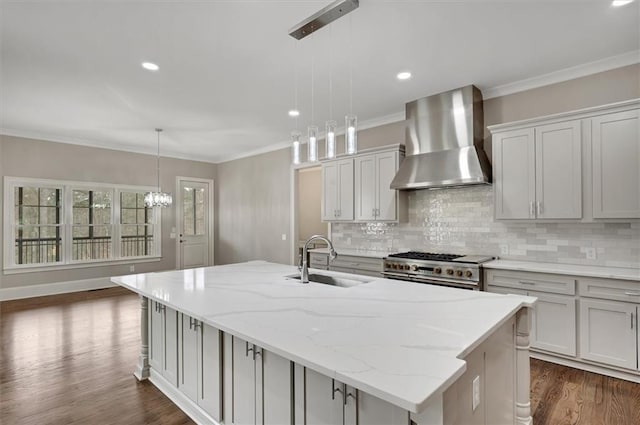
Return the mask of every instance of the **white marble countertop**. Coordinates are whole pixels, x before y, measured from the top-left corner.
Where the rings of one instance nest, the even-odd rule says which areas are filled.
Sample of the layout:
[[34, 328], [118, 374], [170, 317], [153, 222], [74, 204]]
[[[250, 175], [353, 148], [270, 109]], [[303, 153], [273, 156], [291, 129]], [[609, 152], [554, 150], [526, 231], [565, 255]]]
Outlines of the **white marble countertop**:
[[[339, 248], [336, 247], [335, 249], [338, 254], [338, 256], [342, 255], [347, 256], [355, 256], [373, 258], [377, 258], [381, 259], [394, 252], [388, 252], [368, 250], [359, 249], [355, 249]], [[329, 248], [317, 248], [315, 249], [310, 249], [309, 252], [324, 254], [329, 255]]]
[[[421, 412], [431, 397], [445, 391], [465, 370], [463, 358], [522, 307], [532, 305], [536, 298], [494, 294], [377, 278], [368, 283], [348, 288], [344, 288], [314, 283], [302, 284], [284, 276], [298, 272], [296, 267], [257, 261], [246, 263], [194, 269], [113, 277], [112, 281], [270, 351], [413, 412]], [[322, 271], [327, 274], [354, 276]]]
[[598, 266], [580, 265], [550, 263], [502, 260], [495, 260], [481, 264], [483, 267], [489, 269], [496, 269], [526, 271], [580, 276], [591, 277], [609, 278], [627, 280], [633, 280], [640, 281], [640, 269], [634, 268], [625, 268]]

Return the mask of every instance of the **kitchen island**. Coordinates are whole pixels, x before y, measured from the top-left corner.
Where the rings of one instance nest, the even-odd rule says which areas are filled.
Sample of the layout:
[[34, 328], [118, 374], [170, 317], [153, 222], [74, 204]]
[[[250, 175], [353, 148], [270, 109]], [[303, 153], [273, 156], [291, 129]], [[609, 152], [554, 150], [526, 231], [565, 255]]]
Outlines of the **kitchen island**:
[[149, 379], [198, 423], [394, 424], [531, 424], [529, 397], [529, 312], [536, 298], [484, 293], [370, 277], [366, 283], [346, 288], [316, 283], [303, 284], [287, 277], [298, 272], [295, 267], [258, 261], [232, 265], [116, 277], [111, 280], [141, 295], [141, 351], [135, 376], [139, 379]]

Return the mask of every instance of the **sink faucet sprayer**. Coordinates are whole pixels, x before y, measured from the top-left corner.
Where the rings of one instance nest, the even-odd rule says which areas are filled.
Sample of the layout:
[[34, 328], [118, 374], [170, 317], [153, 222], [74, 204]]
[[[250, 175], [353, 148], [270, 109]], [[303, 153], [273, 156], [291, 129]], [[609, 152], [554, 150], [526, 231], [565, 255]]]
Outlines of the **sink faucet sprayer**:
[[306, 241], [303, 248], [302, 259], [302, 264], [300, 268], [301, 274], [301, 283], [305, 283], [305, 284], [309, 282], [308, 271], [307, 256], [308, 246], [313, 240], [318, 239], [325, 241], [328, 245], [330, 250], [329, 257], [329, 261], [333, 261], [338, 255], [334, 249], [332, 242], [327, 238], [321, 235], [313, 235]]

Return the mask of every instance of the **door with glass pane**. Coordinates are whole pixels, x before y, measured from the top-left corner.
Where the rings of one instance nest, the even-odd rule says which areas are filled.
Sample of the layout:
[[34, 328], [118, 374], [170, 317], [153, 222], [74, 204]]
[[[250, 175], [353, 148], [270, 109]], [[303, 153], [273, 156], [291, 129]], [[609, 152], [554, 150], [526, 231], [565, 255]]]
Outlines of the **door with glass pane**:
[[179, 269], [209, 266], [210, 238], [210, 212], [209, 187], [210, 183], [201, 181], [179, 180], [178, 206]]

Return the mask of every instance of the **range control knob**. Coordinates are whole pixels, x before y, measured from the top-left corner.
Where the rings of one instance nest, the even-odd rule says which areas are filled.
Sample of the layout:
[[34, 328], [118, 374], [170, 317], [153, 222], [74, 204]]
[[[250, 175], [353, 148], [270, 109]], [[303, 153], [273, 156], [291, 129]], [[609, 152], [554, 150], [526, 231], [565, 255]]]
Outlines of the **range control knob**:
[[433, 271], [434, 274], [440, 274], [442, 273], [442, 269], [439, 267], [435, 267]]
[[408, 265], [404, 265], [403, 268], [405, 270], [410, 270], [410, 266]]
[[466, 270], [464, 273], [464, 276], [468, 278], [471, 278], [473, 274], [474, 273], [470, 270]]
[[411, 265], [410, 267], [411, 271], [418, 271], [418, 266], [416, 265]]
[[456, 276], [461, 277], [462, 277], [463, 273], [463, 271], [461, 270], [456, 270]]
[[398, 269], [398, 264], [396, 263], [392, 263], [392, 268], [394, 269]]
[[452, 269], [446, 269], [446, 274], [451, 275], [455, 274], [454, 273], [454, 270]]

